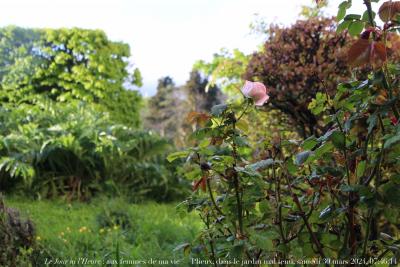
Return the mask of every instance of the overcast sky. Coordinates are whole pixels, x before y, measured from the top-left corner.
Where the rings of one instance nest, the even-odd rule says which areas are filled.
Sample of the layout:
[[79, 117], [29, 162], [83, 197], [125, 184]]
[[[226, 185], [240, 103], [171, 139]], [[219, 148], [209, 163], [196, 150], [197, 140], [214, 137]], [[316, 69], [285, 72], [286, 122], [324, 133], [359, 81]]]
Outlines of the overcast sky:
[[[50, 28], [69, 27], [77, 27], [104, 30], [111, 40], [129, 43], [131, 49], [132, 61], [140, 70], [144, 79], [144, 85], [140, 90], [144, 96], [148, 96], [154, 93], [158, 78], [169, 75], [179, 84], [184, 83], [187, 79], [193, 63], [199, 59], [211, 60], [213, 54], [224, 47], [230, 49], [237, 48], [248, 53], [254, 51], [261, 41], [258, 37], [249, 34], [249, 25], [255, 18], [255, 14], [266, 18], [267, 22], [289, 24], [295, 21], [303, 5], [310, 4], [312, 0], [0, 0], [0, 26], [13, 25], [28, 27], [46, 27]], [[324, 11], [328, 14], [335, 14], [340, 0], [330, 0], [330, 7]], [[362, 0], [354, 0], [356, 6], [361, 7]]]

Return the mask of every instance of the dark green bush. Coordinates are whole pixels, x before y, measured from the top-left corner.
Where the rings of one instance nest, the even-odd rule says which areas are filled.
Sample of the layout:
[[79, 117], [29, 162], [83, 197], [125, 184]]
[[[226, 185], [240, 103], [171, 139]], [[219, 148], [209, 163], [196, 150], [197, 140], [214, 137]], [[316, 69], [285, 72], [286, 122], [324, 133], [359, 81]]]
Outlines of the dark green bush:
[[0, 266], [19, 266], [24, 263], [31, 261], [31, 256], [35, 242], [34, 238], [35, 234], [35, 229], [33, 223], [29, 219], [25, 220], [21, 218], [19, 212], [15, 209], [9, 208], [5, 206], [2, 198], [0, 195]]

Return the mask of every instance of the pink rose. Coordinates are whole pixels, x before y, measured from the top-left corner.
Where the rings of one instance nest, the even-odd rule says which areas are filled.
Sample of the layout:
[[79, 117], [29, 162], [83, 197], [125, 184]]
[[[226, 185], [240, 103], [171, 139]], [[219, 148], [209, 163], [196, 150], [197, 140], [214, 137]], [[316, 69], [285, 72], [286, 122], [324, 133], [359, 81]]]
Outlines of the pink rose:
[[268, 92], [269, 94], [269, 92], [263, 83], [257, 82], [246, 81], [241, 91], [243, 93], [245, 97], [253, 99], [254, 102], [256, 106], [262, 106], [269, 98]]

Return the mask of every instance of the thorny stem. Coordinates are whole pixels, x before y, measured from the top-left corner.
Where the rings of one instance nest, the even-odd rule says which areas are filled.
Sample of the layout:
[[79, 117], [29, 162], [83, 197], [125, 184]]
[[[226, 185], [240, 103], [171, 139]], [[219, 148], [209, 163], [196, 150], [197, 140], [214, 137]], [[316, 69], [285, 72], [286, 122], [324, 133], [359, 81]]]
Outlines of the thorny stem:
[[[348, 226], [347, 231], [349, 234], [349, 246], [351, 250], [351, 255], [355, 254], [356, 248], [356, 240], [355, 231], [354, 226], [355, 228], [354, 203], [355, 205], [354, 200], [355, 196], [354, 192], [350, 192], [348, 198], [348, 206], [349, 204], [347, 216], [348, 216]], [[351, 179], [349, 167], [348, 157], [346, 145], [346, 135], [344, 130], [338, 118], [336, 116], [336, 119], [338, 126], [340, 130], [344, 136], [343, 153], [345, 160], [345, 164], [346, 174], [348, 182], [348, 186], [352, 184]]]
[[[212, 260], [214, 264], [215, 267], [218, 267], [215, 254], [214, 249], [213, 240], [212, 236], [209, 240], [209, 243], [211, 251]], [[209, 216], [207, 213], [206, 222], [206, 226], [209, 231], [210, 228]]]
[[[348, 234], [350, 234], [349, 243], [349, 245], [351, 249], [351, 254], [355, 254], [354, 253], [356, 249], [356, 241], [355, 232], [354, 225], [355, 227], [354, 216], [354, 203], [353, 199], [355, 196], [353, 192], [349, 193], [348, 201], [349, 205], [348, 212], [347, 217], [348, 215], [348, 225], [346, 233], [346, 237], [345, 240], [347, 240], [348, 236]], [[340, 130], [344, 137], [343, 152], [345, 160], [345, 164], [346, 174], [349, 186], [350, 184], [351, 186], [351, 179], [350, 175], [348, 157], [347, 153], [346, 140], [346, 135], [344, 130], [339, 120], [335, 114], [336, 118], [336, 121]], [[325, 83], [323, 83], [326, 95], [328, 100], [328, 105], [330, 102], [330, 97], [324, 84]], [[331, 107], [334, 113], [336, 114], [336, 110], [333, 105]], [[369, 13], [369, 16], [371, 20], [372, 18], [372, 13]], [[341, 203], [340, 199], [338, 197], [337, 200]], [[365, 0], [365, 2], [366, 2], [370, 0]], [[333, 193], [332, 189], [330, 191]], [[370, 3], [369, 1], [369, 5], [370, 7]]]
[[209, 193], [209, 194], [211, 201], [215, 208], [218, 212], [220, 215], [224, 215], [224, 213], [222, 211], [218, 206], [214, 198], [211, 188], [210, 180], [208, 179], [207, 178], [206, 182]]
[[[233, 165], [234, 175], [234, 185], [236, 198], [237, 206], [237, 213], [239, 228], [238, 234], [241, 236], [243, 235], [243, 217], [242, 204], [240, 194], [240, 183], [238, 174], [235, 168], [237, 164], [238, 156], [237, 152], [237, 148], [234, 137], [233, 139], [232, 137], [232, 149], [234, 161]], [[234, 121], [232, 125], [233, 129], [233, 135], [235, 135], [236, 129], [236, 119], [234, 118], [233, 117]]]
[[250, 100], [247, 99], [246, 102], [247, 100], [247, 104], [245, 108], [241, 114], [239, 116], [236, 121], [239, 121], [247, 111], [248, 107], [249, 109], [250, 104]]
[[365, 238], [363, 246], [363, 251], [362, 258], [366, 258], [367, 246], [369, 238], [370, 231], [372, 219], [373, 219], [373, 214], [374, 210], [375, 209], [371, 208], [368, 213], [368, 220], [367, 224], [366, 233], [364, 238]]
[[321, 244], [313, 231], [311, 226], [306, 215], [298, 198], [296, 194], [293, 192], [290, 180], [289, 179], [288, 173], [284, 173], [286, 174], [285, 176], [289, 192], [291, 195], [298, 209], [308, 231], [314, 244], [316, 245], [318, 252], [322, 258], [326, 258]]
[[[276, 176], [276, 172], [274, 164], [272, 167], [272, 172], [273, 178], [275, 182], [275, 187], [276, 201], [277, 209], [278, 207], [277, 214], [277, 221], [279, 228], [279, 232], [282, 239], [283, 243], [287, 243], [287, 241], [284, 232], [282, 222], [282, 208], [280, 192], [280, 184], [279, 180]], [[285, 255], [282, 256], [285, 257]]]
[[375, 23], [373, 19], [373, 13], [372, 9], [371, 2], [370, 0], [364, 0], [364, 4], [366, 5], [368, 14], [369, 22], [373, 28], [374, 26], [375, 28]]

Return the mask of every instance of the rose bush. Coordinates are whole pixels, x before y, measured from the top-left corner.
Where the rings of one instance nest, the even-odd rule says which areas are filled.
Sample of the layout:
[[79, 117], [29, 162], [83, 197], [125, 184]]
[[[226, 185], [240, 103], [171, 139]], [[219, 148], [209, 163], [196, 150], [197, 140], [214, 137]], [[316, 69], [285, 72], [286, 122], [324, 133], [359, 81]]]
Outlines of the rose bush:
[[284, 140], [278, 134], [271, 140], [253, 141], [247, 138], [250, 132], [258, 129], [249, 129], [244, 119], [252, 108], [251, 103], [262, 105], [268, 98], [266, 86], [247, 82], [241, 90], [246, 98], [243, 104], [234, 103], [214, 106], [210, 114], [199, 114], [191, 121], [198, 126], [192, 136], [195, 146], [169, 155], [168, 159], [186, 158], [184, 172], [187, 178], [194, 181], [193, 194], [178, 207], [192, 211], [196, 211], [204, 223], [204, 228], [197, 239], [177, 247], [193, 257], [206, 256], [215, 266], [229, 265], [235, 260], [239, 263], [249, 263], [258, 266], [267, 260], [291, 260], [298, 263], [306, 259], [315, 258], [318, 264], [332, 265], [333, 260], [346, 265], [354, 264], [371, 265], [383, 259], [395, 264], [400, 258], [399, 220], [400, 168], [398, 162], [400, 158], [400, 127], [399, 123], [400, 67], [399, 61], [389, 62], [386, 55], [388, 45], [387, 36], [396, 32], [400, 22], [393, 20], [377, 28], [370, 0], [365, 0], [366, 11], [363, 18], [355, 13], [346, 15], [346, 11], [351, 5], [351, 1], [342, 1], [339, 12], [339, 27], [346, 28], [361, 24], [360, 39], [384, 47], [378, 51], [355, 41], [348, 53], [348, 65], [356, 65], [354, 51], [361, 54], [374, 54], [364, 63], [373, 68], [367, 79], [348, 81], [338, 84], [336, 95], [330, 95], [324, 90], [318, 91], [309, 108], [314, 115], [328, 108], [332, 113], [323, 121], [330, 127], [318, 137], [313, 135], [303, 140]]

